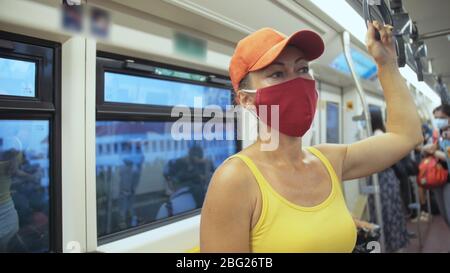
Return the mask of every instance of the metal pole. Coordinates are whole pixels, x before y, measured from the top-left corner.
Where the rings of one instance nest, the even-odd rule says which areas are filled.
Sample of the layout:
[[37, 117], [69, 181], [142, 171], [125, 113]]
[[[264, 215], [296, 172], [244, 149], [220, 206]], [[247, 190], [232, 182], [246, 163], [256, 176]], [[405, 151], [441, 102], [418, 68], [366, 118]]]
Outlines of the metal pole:
[[[351, 49], [350, 35], [346, 30], [342, 34], [342, 39], [345, 57], [355, 83], [359, 97], [361, 101], [363, 107], [364, 117], [366, 121], [366, 126], [367, 136], [371, 136], [372, 132], [371, 123], [371, 119], [369, 113], [368, 105], [365, 98], [365, 93], [357, 75], [354, 67], [350, 49]], [[378, 176], [376, 173], [372, 175], [372, 185], [375, 204], [376, 215], [377, 223], [380, 227], [380, 248], [381, 252], [385, 252], [385, 239], [383, 226], [382, 209], [380, 196], [380, 192]]]
[[433, 218], [431, 211], [431, 201], [430, 190], [428, 189], [426, 190], [427, 206], [428, 219], [429, 221], [428, 226], [430, 226], [432, 222]]
[[422, 40], [434, 38], [444, 36], [446, 36], [450, 34], [450, 29], [445, 29], [437, 31], [426, 33], [425, 33], [419, 36], [419, 39]]
[[422, 250], [423, 244], [423, 238], [421, 228], [421, 216], [422, 212], [421, 207], [420, 197], [419, 193], [419, 189], [414, 176], [410, 176], [409, 179], [413, 186], [414, 192], [415, 197], [417, 201], [417, 206], [416, 210], [417, 214], [417, 225], [419, 244], [419, 249]]

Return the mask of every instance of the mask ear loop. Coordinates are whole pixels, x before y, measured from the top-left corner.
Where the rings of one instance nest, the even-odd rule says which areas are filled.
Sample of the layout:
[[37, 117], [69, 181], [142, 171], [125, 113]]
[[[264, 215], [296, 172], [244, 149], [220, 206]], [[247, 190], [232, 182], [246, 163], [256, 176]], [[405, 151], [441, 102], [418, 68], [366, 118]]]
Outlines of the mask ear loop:
[[[251, 114], [256, 120], [256, 132], [259, 132], [259, 128], [261, 120], [260, 119], [256, 112], [256, 107], [255, 105], [251, 105], [248, 103], [245, 105], [241, 105], [242, 110], [245, 110]], [[257, 92], [257, 90], [245, 89], [241, 89], [241, 91], [252, 94], [256, 94]], [[259, 133], [256, 134], [259, 135]], [[256, 137], [257, 139], [257, 136]]]
[[[259, 121], [259, 117], [258, 116], [254, 110], [250, 109], [251, 106], [248, 106], [251, 104], [246, 104], [243, 108], [249, 112]], [[257, 92], [257, 90], [247, 89], [241, 89], [241, 91], [252, 94], [256, 94]], [[257, 107], [253, 105], [252, 109]]]
[[311, 77], [313, 81], [314, 80], [315, 82], [314, 70], [311, 68], [310, 67], [308, 73]]
[[247, 93], [251, 93], [256, 94], [257, 92], [257, 90], [251, 89], [239, 89]]

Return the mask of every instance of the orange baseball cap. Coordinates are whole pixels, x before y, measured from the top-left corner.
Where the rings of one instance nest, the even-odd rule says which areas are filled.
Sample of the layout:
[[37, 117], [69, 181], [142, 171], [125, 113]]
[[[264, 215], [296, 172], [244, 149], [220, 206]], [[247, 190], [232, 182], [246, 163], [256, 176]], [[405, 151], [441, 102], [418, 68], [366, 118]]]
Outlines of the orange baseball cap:
[[293, 45], [300, 49], [304, 54], [306, 60], [311, 61], [321, 56], [324, 51], [324, 44], [322, 38], [315, 32], [308, 30], [302, 30], [295, 33], [288, 37], [271, 28], [262, 28], [251, 34], [239, 41], [237, 45], [229, 66], [229, 72], [234, 90], [238, 90], [239, 83], [249, 72], [261, 69], [271, 64], [279, 55], [287, 45]]

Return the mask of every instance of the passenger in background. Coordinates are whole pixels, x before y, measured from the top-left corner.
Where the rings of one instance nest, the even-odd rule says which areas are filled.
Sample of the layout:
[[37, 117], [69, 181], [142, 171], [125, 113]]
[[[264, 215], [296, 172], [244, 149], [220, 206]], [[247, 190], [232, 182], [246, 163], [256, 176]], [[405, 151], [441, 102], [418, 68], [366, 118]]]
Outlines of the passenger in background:
[[[418, 175], [418, 164], [415, 160], [414, 151], [413, 151], [408, 155], [406, 156], [394, 165], [393, 169], [397, 177], [400, 182], [400, 189], [401, 197], [403, 204], [403, 208], [406, 214], [410, 216], [413, 215], [409, 211], [409, 204], [414, 203], [413, 198], [414, 192], [411, 183], [410, 177]], [[421, 199], [421, 204], [425, 205], [425, 199]], [[424, 207], [422, 207], [423, 212]]]
[[212, 162], [210, 160], [203, 158], [203, 151], [201, 147], [194, 144], [189, 150], [189, 154], [184, 157], [169, 161], [164, 168], [164, 174], [170, 193], [168, 200], [163, 204], [161, 206], [157, 214], [156, 219], [160, 219], [170, 217], [183, 212], [195, 209], [200, 207], [204, 198], [208, 182], [214, 170]]
[[19, 221], [17, 212], [12, 199], [10, 189], [12, 182], [12, 178], [18, 167], [20, 159], [21, 153], [13, 148], [9, 150], [0, 152], [0, 253], [8, 252], [8, 243], [19, 230]]
[[[450, 227], [450, 184], [447, 179], [447, 183], [440, 187], [435, 189], [434, 190], [440, 210], [444, 217], [448, 226]], [[436, 157], [441, 160], [445, 160], [448, 166], [450, 166], [450, 126], [447, 126], [442, 129], [441, 139], [439, 143], [439, 147], [440, 151], [436, 152]]]
[[11, 186], [11, 193], [15, 207], [18, 212], [20, 227], [16, 240], [12, 240], [9, 245], [9, 252], [27, 252], [34, 251], [39, 252], [41, 247], [45, 252], [48, 238], [48, 227], [49, 221], [48, 217], [49, 213], [48, 208], [48, 201], [45, 188], [40, 184], [43, 176], [43, 170], [39, 164], [32, 164], [23, 151], [19, 164], [18, 169], [13, 176], [13, 182]]
[[[439, 138], [436, 145], [435, 143], [425, 145], [422, 150], [426, 154], [431, 154], [440, 160], [443, 166], [448, 170], [449, 162], [449, 155], [447, 150], [450, 145], [450, 138], [448, 127], [450, 124], [450, 105], [442, 105], [433, 110], [434, 120], [433, 122], [435, 127], [439, 130]], [[450, 183], [449, 185], [450, 175], [446, 184], [439, 188], [433, 189], [433, 193], [435, 197], [441, 214], [444, 218], [448, 226], [450, 227]]]
[[134, 163], [132, 158], [124, 158], [124, 164], [120, 170], [120, 191], [119, 195], [120, 203], [120, 229], [135, 226], [137, 225], [137, 217], [134, 210], [135, 192], [137, 187], [139, 183], [140, 178], [142, 169], [143, 158], [138, 158]]
[[[389, 252], [395, 252], [400, 251], [407, 246], [409, 241], [408, 237], [408, 233], [406, 225], [406, 216], [404, 212], [400, 189], [400, 182], [392, 168], [388, 168], [378, 173], [379, 184], [380, 186], [380, 196], [382, 208], [383, 222], [383, 229], [385, 237], [386, 251]], [[385, 133], [385, 128], [381, 114], [378, 112], [371, 112], [371, 121], [373, 133], [376, 136]], [[372, 222], [376, 222], [375, 216], [376, 214], [375, 210], [374, 199], [371, 194], [369, 197], [369, 208]]]
[[[429, 124], [425, 123], [422, 126], [422, 131], [424, 139], [423, 143], [415, 148], [414, 153], [414, 158], [418, 168], [421, 161], [425, 158], [424, 153], [422, 153], [422, 149], [427, 145], [432, 144], [434, 140], [438, 138], [438, 131], [434, 130]], [[432, 195], [430, 195], [431, 200], [430, 201], [432, 205], [431, 207], [431, 211], [428, 210], [426, 203], [426, 193], [424, 188], [418, 187], [419, 201], [421, 209], [421, 215], [417, 215], [416, 210], [413, 211], [411, 215], [413, 219], [413, 222], [420, 220], [423, 221], [428, 221], [429, 215], [433, 210], [433, 206], [434, 204]], [[413, 199], [416, 196], [413, 194]]]
[[[30, 235], [38, 235], [34, 237], [42, 239], [45, 238], [44, 232], [38, 228], [48, 224], [47, 211], [44, 212], [45, 202], [40, 195], [38, 186], [40, 178], [40, 172], [36, 171], [31, 174], [22, 169], [24, 167], [24, 156], [23, 151], [13, 148], [5, 151], [0, 151], [0, 252], [10, 252], [16, 250], [11, 248], [11, 241], [19, 231], [19, 221], [24, 233], [23, 247], [32, 247], [33, 242], [29, 240]], [[23, 190], [29, 182], [34, 188], [24, 193], [33, 193], [24, 197], [20, 198], [16, 192], [14, 200], [12, 192], [13, 184], [18, 189]], [[33, 232], [27, 234], [25, 228]], [[22, 200], [18, 205], [14, 202]], [[34, 225], [39, 222], [39, 227]], [[17, 138], [13, 141], [20, 141]]]

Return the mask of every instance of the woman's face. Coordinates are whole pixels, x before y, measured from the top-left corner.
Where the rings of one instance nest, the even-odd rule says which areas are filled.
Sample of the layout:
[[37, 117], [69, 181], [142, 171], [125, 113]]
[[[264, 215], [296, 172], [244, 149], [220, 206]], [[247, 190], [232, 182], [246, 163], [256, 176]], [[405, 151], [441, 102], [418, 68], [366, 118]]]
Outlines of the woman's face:
[[[259, 89], [278, 84], [300, 77], [307, 79], [313, 79], [309, 72], [309, 63], [304, 58], [303, 52], [294, 46], [287, 46], [281, 53], [270, 65], [260, 70], [249, 73], [249, 81], [251, 89]], [[239, 98], [241, 103], [245, 105], [254, 103], [255, 93], [239, 92]]]

